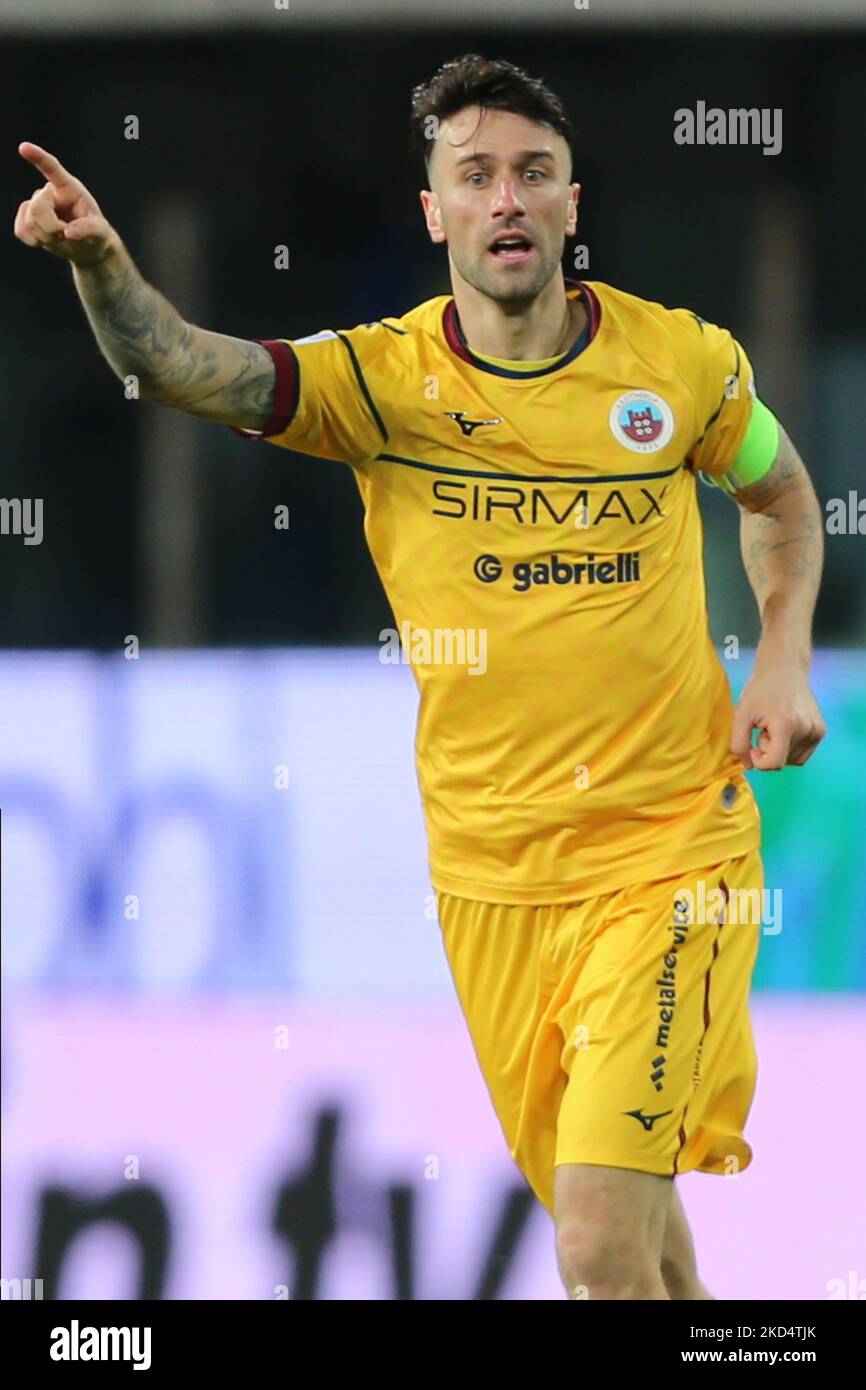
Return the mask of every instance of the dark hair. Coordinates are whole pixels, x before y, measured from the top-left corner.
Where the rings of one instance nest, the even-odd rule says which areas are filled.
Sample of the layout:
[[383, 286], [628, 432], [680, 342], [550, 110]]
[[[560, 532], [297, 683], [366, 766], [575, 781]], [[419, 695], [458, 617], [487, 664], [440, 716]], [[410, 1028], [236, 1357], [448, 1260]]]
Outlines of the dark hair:
[[430, 135], [430, 118], [435, 116], [437, 125], [467, 107], [474, 105], [514, 113], [548, 126], [565, 138], [572, 153], [573, 129], [561, 100], [539, 79], [530, 77], [524, 70], [504, 60], [489, 60], [477, 54], [467, 54], [442, 65], [431, 79], [412, 90], [410, 128], [413, 150], [422, 157], [428, 170], [435, 142]]

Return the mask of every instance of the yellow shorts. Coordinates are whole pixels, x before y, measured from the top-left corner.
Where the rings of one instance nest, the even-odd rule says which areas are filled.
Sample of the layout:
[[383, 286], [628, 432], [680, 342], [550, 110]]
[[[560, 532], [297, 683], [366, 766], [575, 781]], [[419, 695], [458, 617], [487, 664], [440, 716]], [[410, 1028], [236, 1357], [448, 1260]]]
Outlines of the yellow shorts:
[[569, 1163], [604, 1165], [672, 1176], [695, 1169], [720, 1174], [745, 1169], [753, 1154], [742, 1133], [754, 1095], [757, 1065], [747, 1001], [760, 937], [763, 870], [758, 849], [678, 878], [639, 884], [602, 896], [565, 904], [530, 906], [489, 903], [438, 893], [439, 919], [447, 958], [478, 1060], [509, 1149], [541, 1203], [553, 1214], [554, 1166]]

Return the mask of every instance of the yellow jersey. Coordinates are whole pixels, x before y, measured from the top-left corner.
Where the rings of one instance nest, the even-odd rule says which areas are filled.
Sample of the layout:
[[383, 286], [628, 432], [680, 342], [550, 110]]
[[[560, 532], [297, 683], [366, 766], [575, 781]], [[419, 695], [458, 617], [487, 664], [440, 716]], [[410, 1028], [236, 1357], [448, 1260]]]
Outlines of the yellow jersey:
[[669, 309], [599, 282], [565, 281], [567, 297], [583, 296], [587, 327], [569, 351], [542, 363], [509, 363], [471, 351], [451, 295], [436, 296], [398, 317], [266, 344], [278, 369], [274, 417], [258, 437], [305, 454], [343, 461], [351, 466], [364, 503], [366, 539], [397, 622], [380, 655], [410, 663], [420, 689], [416, 755], [434, 888], [464, 897], [504, 903], [556, 903], [610, 892], [630, 883], [670, 876], [752, 850], [759, 842], [759, 815], [742, 766], [729, 750], [732, 706], [728, 682], [709, 638], [696, 473], [721, 474], [731, 465], [747, 429], [754, 387], [748, 355], [729, 333], [683, 308]]

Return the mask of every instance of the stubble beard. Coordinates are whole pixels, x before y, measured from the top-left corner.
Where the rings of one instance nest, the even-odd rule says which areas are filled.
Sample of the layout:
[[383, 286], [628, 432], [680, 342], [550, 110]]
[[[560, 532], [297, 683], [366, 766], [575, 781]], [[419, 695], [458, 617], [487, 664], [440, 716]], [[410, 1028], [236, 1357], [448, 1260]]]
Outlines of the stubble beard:
[[[549, 282], [560, 263], [561, 255], [555, 258], [551, 255], [543, 256], [539, 251], [539, 259], [532, 274], [527, 278], [524, 271], [517, 270], [511, 278], [507, 271], [503, 274], [487, 268], [484, 263], [461, 256], [453, 256], [454, 264], [464, 280], [480, 293], [494, 301], [517, 311], [530, 305], [540, 294]], [[509, 283], [510, 277], [515, 283]]]

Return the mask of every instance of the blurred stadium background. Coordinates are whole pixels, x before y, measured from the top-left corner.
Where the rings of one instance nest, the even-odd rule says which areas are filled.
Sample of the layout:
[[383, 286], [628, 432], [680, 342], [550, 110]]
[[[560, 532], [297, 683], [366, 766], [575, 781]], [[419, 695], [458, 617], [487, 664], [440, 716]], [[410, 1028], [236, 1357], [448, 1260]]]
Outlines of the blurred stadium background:
[[[644, 3], [434, 3], [145, 0], [139, 4], [0, 0], [6, 233], [1, 239], [5, 498], [44, 498], [43, 542], [0, 536], [0, 803], [3, 809], [3, 1279], [43, 1278], [45, 1298], [559, 1298], [550, 1223], [509, 1161], [481, 1081], [439, 944], [412, 759], [415, 694], [408, 668], [379, 664], [379, 632], [393, 622], [362, 539], [360, 499], [347, 469], [245, 442], [226, 429], [126, 399], [91, 338], [65, 265], [29, 252], [11, 236], [14, 210], [38, 182], [15, 151], [22, 138], [47, 146], [91, 188], [146, 275], [192, 320], [240, 337], [295, 336], [397, 313], [449, 288], [445, 255], [426, 240], [405, 133], [409, 90], [444, 60], [470, 50], [517, 61], [561, 93], [575, 122], [587, 277], [692, 310], [731, 329], [750, 350], [761, 394], [800, 444], [824, 503], [865, 497], [861, 419], [866, 399], [862, 148], [866, 47], [861, 7], [838, 0], [684, 0]], [[856, 524], [828, 538], [813, 684], [831, 732], [808, 768], [752, 779], [763, 811], [768, 887], [782, 889], [783, 917], [762, 939], [753, 1009], [761, 1069], [749, 1135], [756, 1159], [736, 1181], [693, 1175], [681, 1180], [707, 1282], [722, 1299], [866, 1297], [862, 1071], [866, 1037], [863, 899], [866, 564]], [[746, 679], [759, 622], [739, 558], [735, 508], [702, 487], [711, 625], [737, 691]], [[709, 106], [782, 108], [783, 151], [676, 146], [672, 113], [702, 100]], [[290, 530], [274, 530], [274, 507], [290, 507]], [[289, 246], [290, 269], [274, 269], [275, 246]]]

